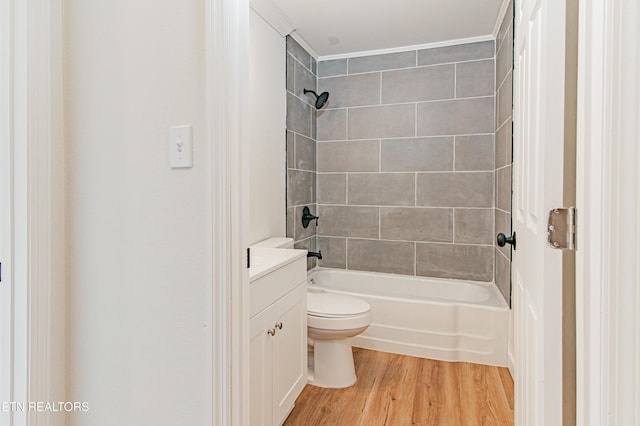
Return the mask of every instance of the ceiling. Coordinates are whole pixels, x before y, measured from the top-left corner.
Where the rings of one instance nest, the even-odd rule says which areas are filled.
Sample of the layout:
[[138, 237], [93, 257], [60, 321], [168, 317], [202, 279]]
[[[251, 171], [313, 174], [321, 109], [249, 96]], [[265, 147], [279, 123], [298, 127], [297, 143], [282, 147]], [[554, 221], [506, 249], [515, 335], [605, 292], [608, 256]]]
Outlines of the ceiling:
[[286, 14], [296, 27], [295, 34], [300, 38], [321, 57], [337, 55], [345, 55], [361, 52], [396, 48], [474, 38], [491, 37], [504, 0], [272, 0]]

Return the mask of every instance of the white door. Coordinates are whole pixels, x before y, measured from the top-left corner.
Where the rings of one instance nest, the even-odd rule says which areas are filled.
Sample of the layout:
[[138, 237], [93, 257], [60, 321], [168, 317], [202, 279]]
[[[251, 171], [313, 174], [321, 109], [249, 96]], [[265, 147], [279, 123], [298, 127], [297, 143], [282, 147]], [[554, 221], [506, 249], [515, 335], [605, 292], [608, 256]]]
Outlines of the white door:
[[512, 270], [515, 347], [515, 397], [516, 425], [562, 425], [562, 252], [546, 246], [546, 226], [548, 210], [562, 206], [563, 176], [565, 46], [565, 0], [516, 0], [514, 63], [514, 185], [513, 228], [517, 235], [517, 250], [513, 252], [513, 265]]

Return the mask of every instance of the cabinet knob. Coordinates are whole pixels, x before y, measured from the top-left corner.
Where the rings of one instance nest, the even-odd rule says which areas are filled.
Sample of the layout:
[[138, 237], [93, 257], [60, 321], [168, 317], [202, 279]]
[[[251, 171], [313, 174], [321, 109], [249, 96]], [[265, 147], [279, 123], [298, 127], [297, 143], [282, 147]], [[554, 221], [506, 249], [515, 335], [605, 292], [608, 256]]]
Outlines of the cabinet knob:
[[273, 329], [269, 329], [267, 332], [269, 335], [274, 336], [276, 334], [276, 330], [274, 327]]
[[277, 322], [275, 325], [275, 327], [279, 329], [280, 330], [282, 330], [283, 326], [283, 323], [281, 322]]

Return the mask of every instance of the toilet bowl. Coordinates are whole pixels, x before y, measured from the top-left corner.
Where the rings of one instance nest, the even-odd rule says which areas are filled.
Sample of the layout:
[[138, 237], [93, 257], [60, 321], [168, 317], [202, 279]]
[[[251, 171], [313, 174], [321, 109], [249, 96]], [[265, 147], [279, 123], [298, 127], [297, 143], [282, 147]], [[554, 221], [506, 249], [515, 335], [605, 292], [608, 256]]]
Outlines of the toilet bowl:
[[357, 381], [350, 339], [366, 330], [371, 322], [370, 305], [363, 300], [351, 296], [326, 293], [315, 293], [309, 292], [307, 302], [307, 320], [308, 340], [310, 347], [308, 383], [316, 386], [330, 388], [345, 388], [353, 385]]
[[[370, 305], [364, 300], [351, 296], [309, 291], [307, 295], [307, 334], [309, 346], [309, 360], [308, 383], [316, 386], [330, 388], [345, 388], [353, 385], [357, 380], [350, 340], [367, 329], [371, 322]], [[293, 248], [293, 238], [271, 238], [253, 245], [259, 247], [282, 248]]]

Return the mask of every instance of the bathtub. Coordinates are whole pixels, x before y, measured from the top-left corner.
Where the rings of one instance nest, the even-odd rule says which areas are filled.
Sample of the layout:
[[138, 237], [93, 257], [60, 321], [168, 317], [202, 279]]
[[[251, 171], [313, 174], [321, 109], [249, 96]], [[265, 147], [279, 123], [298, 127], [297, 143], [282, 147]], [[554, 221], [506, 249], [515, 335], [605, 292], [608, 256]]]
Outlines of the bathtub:
[[352, 295], [364, 299], [371, 305], [372, 323], [364, 333], [352, 339], [352, 345], [357, 347], [439, 360], [468, 362], [505, 367], [507, 363], [508, 329], [508, 307], [494, 284], [457, 280], [429, 278], [324, 268], [316, 268], [308, 274], [310, 292], [327, 292]]

